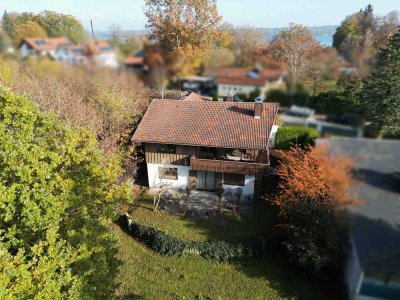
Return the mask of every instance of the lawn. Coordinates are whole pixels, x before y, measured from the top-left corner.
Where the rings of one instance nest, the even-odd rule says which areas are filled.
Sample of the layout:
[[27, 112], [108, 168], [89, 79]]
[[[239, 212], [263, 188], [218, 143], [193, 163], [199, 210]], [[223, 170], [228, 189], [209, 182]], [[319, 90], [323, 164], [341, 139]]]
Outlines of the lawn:
[[[265, 259], [245, 264], [229, 264], [211, 263], [200, 257], [164, 257], [155, 253], [136, 241], [115, 224], [115, 232], [118, 238], [119, 258], [121, 262], [118, 277], [119, 286], [116, 292], [117, 296], [124, 299], [328, 299], [323, 291], [291, 270], [277, 257], [272, 254], [268, 255]], [[180, 238], [195, 240], [220, 239], [230, 239], [270, 232], [274, 213], [269, 207], [260, 204], [252, 215], [235, 218], [227, 216], [227, 226], [223, 229], [216, 229], [211, 220], [184, 219], [177, 215], [173, 215], [164, 211], [152, 212], [151, 207], [151, 199], [145, 199], [136, 204], [131, 215], [135, 221], [158, 228], [170, 234]]]

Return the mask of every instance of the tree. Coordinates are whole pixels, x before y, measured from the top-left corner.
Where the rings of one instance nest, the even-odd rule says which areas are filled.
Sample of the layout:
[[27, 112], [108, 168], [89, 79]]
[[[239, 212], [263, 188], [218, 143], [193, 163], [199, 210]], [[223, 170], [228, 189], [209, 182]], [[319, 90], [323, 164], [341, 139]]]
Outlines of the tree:
[[234, 53], [228, 48], [222, 47], [214, 47], [209, 58], [206, 62], [206, 66], [209, 67], [214, 68], [230, 66], [234, 64], [236, 60], [235, 57]]
[[371, 121], [374, 128], [390, 133], [396, 133], [400, 132], [400, 28], [397, 33], [389, 39], [389, 44], [387, 48], [382, 48], [379, 52], [375, 71], [368, 77], [363, 80], [363, 88], [359, 94], [360, 100], [360, 108], [367, 121]]
[[124, 58], [128, 57], [134, 54], [135, 54], [142, 49], [143, 49], [146, 39], [145, 37], [136, 36], [132, 35], [134, 36], [131, 36], [119, 43], [119, 48]]
[[113, 46], [116, 46], [120, 44], [121, 43], [122, 33], [122, 29], [120, 25], [116, 24], [111, 24], [113, 25], [110, 25], [109, 29], [111, 32], [111, 42]]
[[343, 209], [357, 202], [348, 191], [353, 181], [351, 174], [353, 166], [353, 161], [343, 156], [330, 154], [327, 148], [305, 149], [295, 147], [287, 152], [281, 152], [282, 161], [278, 168], [278, 175], [280, 176], [279, 193], [273, 200], [279, 211], [279, 222], [277, 226], [281, 244], [292, 262], [303, 270], [307, 275], [316, 276], [320, 279], [328, 281], [334, 276], [341, 276], [340, 271], [342, 266], [346, 241], [343, 224], [340, 216]]
[[66, 36], [72, 41], [77, 42], [85, 40], [85, 31], [80, 21], [73, 16], [54, 12], [46, 10], [35, 16], [35, 21], [45, 29], [49, 37], [53, 37]]
[[287, 67], [290, 79], [293, 83], [305, 78], [309, 74], [311, 63], [316, 54], [321, 50], [319, 43], [314, 39], [310, 31], [305, 27], [300, 25], [290, 24], [290, 28], [281, 32], [276, 40], [275, 39], [267, 49], [263, 52], [270, 56], [276, 60], [284, 63]]
[[117, 266], [115, 241], [109, 228], [116, 203], [127, 199], [129, 195], [127, 187], [115, 183], [120, 171], [118, 165], [113, 162], [103, 166], [97, 140], [86, 130], [80, 129], [72, 130], [64, 127], [50, 116], [39, 112], [27, 98], [17, 96], [1, 86], [0, 91], [0, 228], [0, 289], [4, 299], [36, 298], [47, 299], [96, 299], [113, 297], [115, 289], [114, 278]]
[[17, 43], [19, 43], [22, 39], [27, 38], [43, 38], [47, 37], [47, 35], [44, 29], [37, 23], [33, 21], [28, 21], [30, 22], [24, 23], [22, 24], [17, 26], [16, 31]]
[[236, 65], [240, 66], [249, 67], [254, 67], [256, 62], [257, 50], [268, 45], [268, 41], [262, 31], [256, 28], [249, 26], [241, 26], [233, 29], [230, 47], [235, 55], [236, 59]]
[[1, 24], [3, 29], [10, 38], [13, 38], [15, 35], [15, 29], [16, 25], [14, 20], [15, 19], [6, 12], [8, 11], [4, 11], [2, 18]]
[[400, 24], [398, 11], [389, 12], [386, 16], [380, 17], [375, 16], [372, 5], [368, 5], [366, 8], [346, 17], [345, 19], [337, 29], [333, 37], [333, 46], [338, 50], [339, 54], [345, 57], [346, 59], [355, 63], [360, 75], [365, 76], [369, 74], [374, 63], [374, 60], [378, 50], [382, 47], [386, 47], [388, 42], [388, 38], [397, 32], [397, 28]]
[[178, 73], [180, 68], [186, 68], [188, 67], [181, 64], [194, 64], [195, 67], [199, 67], [198, 60], [208, 56], [211, 50], [213, 44], [218, 38], [217, 31], [217, 27], [221, 19], [217, 9], [216, 0], [179, 0], [175, 1], [163, 0], [146, 0], [145, 5], [145, 14], [149, 20], [146, 26], [151, 32], [153, 36], [159, 41], [161, 47], [165, 49], [171, 58], [178, 62], [178, 66], [175, 68]]

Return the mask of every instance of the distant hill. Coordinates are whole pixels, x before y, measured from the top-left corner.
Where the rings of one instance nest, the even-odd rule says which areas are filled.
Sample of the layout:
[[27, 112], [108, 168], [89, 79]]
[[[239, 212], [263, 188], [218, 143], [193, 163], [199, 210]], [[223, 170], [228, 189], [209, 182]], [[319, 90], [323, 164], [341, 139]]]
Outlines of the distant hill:
[[[315, 38], [323, 45], [328, 46], [332, 46], [332, 39], [337, 27], [339, 27], [335, 25], [329, 25], [325, 26], [321, 26], [309, 27], [310, 30]], [[266, 38], [271, 41], [283, 30], [289, 29], [286, 27], [281, 28], [258, 28], [264, 32]], [[122, 38], [126, 38], [133, 35], [142, 36], [150, 33], [146, 30], [122, 30]], [[94, 34], [102, 39], [107, 39], [111, 37], [111, 31], [105, 30], [103, 31], [95, 31]]]
[[[122, 30], [121, 34], [123, 39], [131, 36], [142, 36], [150, 33], [146, 30]], [[94, 32], [95, 36], [99, 37], [102, 39], [107, 39], [111, 38], [111, 31], [107, 30], [99, 31], [101, 30], [95, 30]]]
[[[335, 33], [338, 26], [334, 25], [325, 25], [327, 26], [322, 26], [308, 27], [315, 38], [322, 44], [326, 46], [331, 46], [334, 33]], [[267, 39], [270, 41], [277, 37], [281, 31], [289, 29], [287, 28], [289, 27], [284, 27], [282, 28], [258, 28], [262, 31], [263, 31]]]

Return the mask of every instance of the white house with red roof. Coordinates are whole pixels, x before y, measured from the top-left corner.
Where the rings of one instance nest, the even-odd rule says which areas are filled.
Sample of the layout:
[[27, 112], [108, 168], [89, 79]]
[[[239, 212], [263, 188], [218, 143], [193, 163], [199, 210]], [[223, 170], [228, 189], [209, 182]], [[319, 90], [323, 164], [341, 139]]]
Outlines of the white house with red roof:
[[72, 43], [65, 37], [58, 37], [56, 38], [25, 38], [20, 42], [19, 47], [19, 51], [22, 58], [33, 57], [40, 57], [49, 56], [54, 57], [56, 51], [58, 47], [68, 45]]
[[165, 182], [174, 188], [181, 189], [189, 188], [198, 190], [215, 191], [223, 188], [226, 192], [237, 194], [244, 197], [253, 197], [257, 180], [270, 173], [269, 156], [269, 150], [272, 144], [271, 139], [276, 128], [275, 121], [278, 109], [278, 104], [263, 103], [262, 99], [252, 103], [225, 101], [209, 101], [193, 93], [182, 100], [153, 100], [137, 129], [132, 139], [136, 143], [142, 143], [144, 147], [147, 166], [149, 187], [153, 187]]
[[245, 94], [248, 96], [257, 89], [259, 89], [263, 97], [267, 91], [274, 89], [285, 89], [286, 86], [283, 80], [284, 71], [279, 69], [265, 69], [255, 68], [251, 69], [238, 67], [225, 67], [223, 68], [218, 68], [207, 70], [204, 75], [215, 78], [218, 85], [218, 96], [226, 96], [229, 94]]

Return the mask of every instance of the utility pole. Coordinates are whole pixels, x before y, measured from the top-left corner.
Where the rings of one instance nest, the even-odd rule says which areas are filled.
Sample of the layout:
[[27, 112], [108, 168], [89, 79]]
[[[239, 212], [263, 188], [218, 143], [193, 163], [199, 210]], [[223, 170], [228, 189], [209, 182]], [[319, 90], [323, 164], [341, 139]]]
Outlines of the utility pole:
[[93, 40], [95, 40], [94, 34], [93, 25], [92, 19], [90, 19], [91, 28], [92, 36]]

